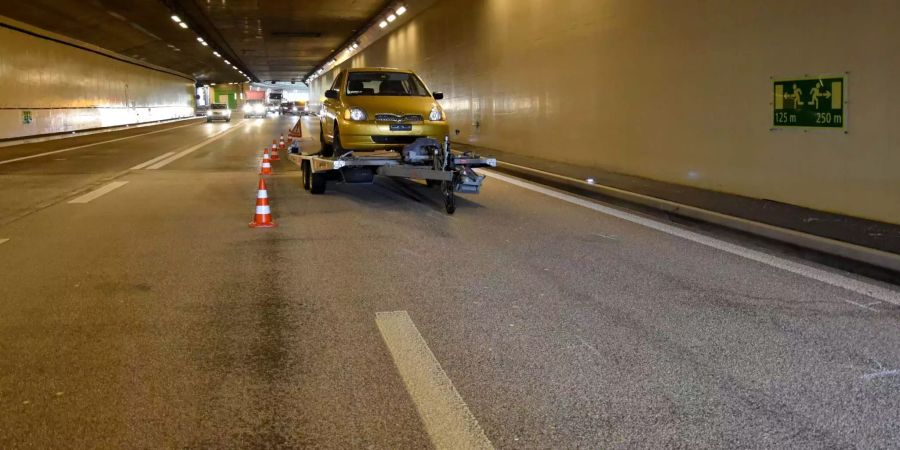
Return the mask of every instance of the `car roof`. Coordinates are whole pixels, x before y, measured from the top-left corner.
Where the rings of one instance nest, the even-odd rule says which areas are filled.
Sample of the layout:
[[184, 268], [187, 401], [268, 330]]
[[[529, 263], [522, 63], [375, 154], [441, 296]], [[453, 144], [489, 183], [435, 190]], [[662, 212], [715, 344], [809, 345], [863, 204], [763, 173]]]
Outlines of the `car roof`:
[[358, 67], [354, 68], [349, 68], [347, 72], [388, 72], [409, 73], [413, 73], [413, 71], [408, 69], [393, 68], [381, 67]]

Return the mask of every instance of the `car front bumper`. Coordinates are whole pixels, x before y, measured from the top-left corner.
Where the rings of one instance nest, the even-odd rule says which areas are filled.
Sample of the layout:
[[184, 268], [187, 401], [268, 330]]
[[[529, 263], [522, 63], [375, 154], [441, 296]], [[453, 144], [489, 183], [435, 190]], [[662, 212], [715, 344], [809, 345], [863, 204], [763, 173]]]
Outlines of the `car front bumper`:
[[442, 141], [449, 132], [447, 121], [412, 123], [410, 131], [391, 131], [390, 123], [369, 121], [365, 122], [358, 122], [341, 120], [338, 124], [341, 144], [344, 148], [352, 150], [370, 150], [400, 147], [414, 140], [418, 137], [427, 137]]

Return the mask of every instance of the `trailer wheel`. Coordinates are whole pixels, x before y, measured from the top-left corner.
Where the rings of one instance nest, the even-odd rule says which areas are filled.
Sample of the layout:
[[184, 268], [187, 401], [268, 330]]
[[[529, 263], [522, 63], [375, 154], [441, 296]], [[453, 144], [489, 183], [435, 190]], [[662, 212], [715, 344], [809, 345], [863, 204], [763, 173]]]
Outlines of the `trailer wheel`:
[[310, 187], [309, 191], [313, 194], [323, 194], [326, 189], [326, 182], [327, 178], [326, 173], [321, 172], [317, 173], [310, 172]]
[[332, 152], [331, 145], [326, 143], [324, 135], [324, 122], [320, 122], [320, 153], [324, 156], [331, 156]]
[[453, 185], [453, 181], [442, 181], [441, 184], [441, 188], [445, 203], [445, 210], [447, 213], [452, 215], [455, 211], [456, 207], [455, 203], [455, 199]]
[[303, 188], [308, 191], [311, 187], [310, 172], [310, 168], [309, 161], [304, 160], [301, 165], [301, 171]]

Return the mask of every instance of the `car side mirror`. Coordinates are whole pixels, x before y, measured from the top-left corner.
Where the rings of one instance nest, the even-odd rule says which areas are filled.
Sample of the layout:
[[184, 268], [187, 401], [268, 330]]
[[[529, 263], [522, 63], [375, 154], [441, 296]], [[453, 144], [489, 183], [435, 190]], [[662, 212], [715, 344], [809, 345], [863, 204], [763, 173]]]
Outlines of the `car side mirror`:
[[436, 100], [441, 100], [444, 98], [444, 94], [441, 92], [434, 92], [433, 94], [433, 98]]
[[330, 89], [325, 92], [325, 97], [329, 99], [338, 99], [339, 95], [338, 91], [333, 89]]

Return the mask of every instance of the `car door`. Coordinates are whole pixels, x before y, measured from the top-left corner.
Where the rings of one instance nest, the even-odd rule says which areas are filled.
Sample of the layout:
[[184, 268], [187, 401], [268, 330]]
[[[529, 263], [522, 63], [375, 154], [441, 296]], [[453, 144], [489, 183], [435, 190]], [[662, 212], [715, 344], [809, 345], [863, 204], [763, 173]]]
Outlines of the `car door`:
[[[323, 102], [324, 113], [322, 126], [324, 135], [331, 141], [334, 135], [334, 125], [335, 119], [340, 112], [341, 107], [340, 103], [340, 99], [333, 99], [325, 98]], [[341, 71], [336, 77], [329, 89], [333, 89], [340, 92], [344, 75], [344, 71]]]

